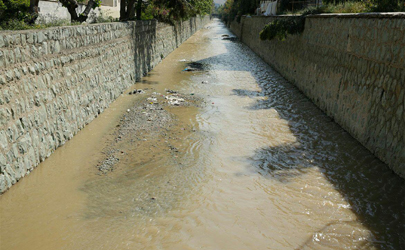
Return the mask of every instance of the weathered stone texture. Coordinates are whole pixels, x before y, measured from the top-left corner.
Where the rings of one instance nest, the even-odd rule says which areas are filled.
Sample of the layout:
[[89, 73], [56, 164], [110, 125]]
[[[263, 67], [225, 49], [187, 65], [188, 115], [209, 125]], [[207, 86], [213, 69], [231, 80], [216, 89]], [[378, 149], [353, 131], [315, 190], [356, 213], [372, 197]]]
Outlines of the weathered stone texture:
[[258, 38], [260, 32], [266, 24], [279, 17], [262, 17], [242, 18], [241, 24], [232, 23], [231, 28], [236, 35], [256, 53], [283, 75], [287, 79], [293, 83], [319, 107], [380, 159], [388, 164], [396, 173], [405, 178], [405, 34], [405, 14], [376, 14], [340, 15], [315, 15], [307, 18], [303, 34], [290, 36], [284, 41], [262, 41]]
[[210, 20], [208, 16], [203, 18], [197, 17], [173, 26], [152, 21], [142, 21], [123, 23], [114, 23], [52, 28], [45, 30], [36, 30], [12, 32], [0, 32], [0, 193], [4, 192], [49, 156], [58, 147], [62, 145], [99, 114], [126, 89], [160, 62], [165, 57]]

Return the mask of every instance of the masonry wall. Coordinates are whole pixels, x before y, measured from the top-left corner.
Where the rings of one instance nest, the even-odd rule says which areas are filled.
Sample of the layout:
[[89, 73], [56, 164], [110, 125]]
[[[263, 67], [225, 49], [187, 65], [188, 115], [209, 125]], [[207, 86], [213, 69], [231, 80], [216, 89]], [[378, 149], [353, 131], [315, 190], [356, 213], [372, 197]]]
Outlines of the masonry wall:
[[12, 32], [0, 32], [0, 193], [4, 192], [48, 157], [57, 148], [73, 137], [77, 132], [96, 117], [127, 88], [149, 71], [195, 32], [209, 22], [209, 16], [203, 18], [197, 17], [173, 26], [152, 21], [142, 21], [123, 23], [112, 23], [52, 28], [44, 30], [35, 30]]
[[380, 159], [388, 164], [396, 173], [405, 178], [405, 36], [405, 14], [353, 14], [319, 15], [308, 17], [305, 24], [305, 31], [300, 35], [289, 36], [285, 41], [272, 40], [263, 41], [259, 40], [259, 33], [266, 24], [279, 17], [261, 17], [243, 18], [240, 25], [231, 24], [231, 28], [236, 35], [257, 54], [278, 71], [287, 79], [293, 83], [319, 107]]

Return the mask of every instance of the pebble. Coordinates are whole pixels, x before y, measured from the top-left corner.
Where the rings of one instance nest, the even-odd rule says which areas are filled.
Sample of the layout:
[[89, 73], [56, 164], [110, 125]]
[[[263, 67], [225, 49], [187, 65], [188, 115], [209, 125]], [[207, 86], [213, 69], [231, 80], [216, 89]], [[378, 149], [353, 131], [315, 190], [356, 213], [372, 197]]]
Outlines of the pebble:
[[147, 100], [154, 102], [158, 101], [157, 100], [157, 98], [153, 97], [148, 97]]
[[167, 99], [169, 104], [171, 105], [178, 106], [180, 105], [180, 102], [184, 102], [185, 101], [184, 99], [177, 96], [166, 96], [165, 98]]

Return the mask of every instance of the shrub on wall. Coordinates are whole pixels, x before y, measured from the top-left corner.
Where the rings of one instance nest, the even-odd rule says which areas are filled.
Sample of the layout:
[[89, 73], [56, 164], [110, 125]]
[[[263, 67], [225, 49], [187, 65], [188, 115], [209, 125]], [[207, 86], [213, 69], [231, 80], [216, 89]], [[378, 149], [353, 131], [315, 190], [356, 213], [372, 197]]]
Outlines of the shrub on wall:
[[262, 31], [260, 33], [260, 39], [263, 40], [271, 40], [275, 38], [279, 40], [284, 40], [287, 36], [287, 34], [293, 35], [294, 34], [298, 34], [303, 32], [305, 23], [304, 17], [290, 17], [286, 18], [278, 19], [266, 25]]
[[305, 20], [307, 15], [324, 13], [326, 11], [321, 8], [311, 8], [306, 11], [300, 16], [284, 17], [276, 20], [266, 25], [259, 35], [261, 40], [271, 40], [275, 38], [282, 40], [286, 38], [289, 33], [291, 35], [303, 33], [305, 26]]

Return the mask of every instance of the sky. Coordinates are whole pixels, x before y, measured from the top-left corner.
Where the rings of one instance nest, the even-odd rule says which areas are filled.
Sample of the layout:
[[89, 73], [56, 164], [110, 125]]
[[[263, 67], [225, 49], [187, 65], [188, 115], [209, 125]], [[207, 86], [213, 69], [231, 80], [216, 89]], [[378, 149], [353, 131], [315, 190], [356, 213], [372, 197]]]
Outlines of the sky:
[[223, 4], [224, 4], [226, 0], [214, 0], [214, 3]]

